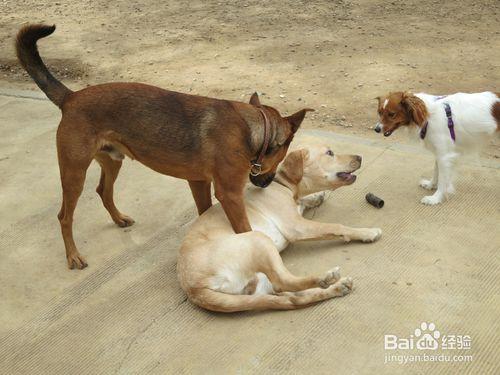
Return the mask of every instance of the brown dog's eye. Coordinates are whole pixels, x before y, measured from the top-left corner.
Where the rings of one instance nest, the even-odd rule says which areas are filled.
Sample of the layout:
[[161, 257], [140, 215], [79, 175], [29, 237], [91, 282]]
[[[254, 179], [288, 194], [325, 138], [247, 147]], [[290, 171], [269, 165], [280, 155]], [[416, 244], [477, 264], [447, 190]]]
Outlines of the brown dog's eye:
[[396, 114], [397, 113], [391, 112], [390, 111], [389, 116], [392, 118], [394, 118]]
[[332, 157], [334, 156], [334, 155], [333, 151], [329, 150], [327, 150], [326, 154]]

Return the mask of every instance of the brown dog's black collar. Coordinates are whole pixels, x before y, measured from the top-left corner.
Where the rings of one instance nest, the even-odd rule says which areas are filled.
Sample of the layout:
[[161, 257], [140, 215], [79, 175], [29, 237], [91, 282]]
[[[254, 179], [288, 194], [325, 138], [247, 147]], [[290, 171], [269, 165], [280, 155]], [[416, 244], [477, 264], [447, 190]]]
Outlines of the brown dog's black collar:
[[253, 176], [257, 176], [261, 174], [262, 170], [262, 162], [269, 145], [270, 139], [270, 124], [267, 116], [263, 108], [259, 106], [257, 108], [261, 113], [264, 119], [264, 136], [263, 145], [258, 157], [256, 160], [251, 162], [251, 167], [250, 174]]

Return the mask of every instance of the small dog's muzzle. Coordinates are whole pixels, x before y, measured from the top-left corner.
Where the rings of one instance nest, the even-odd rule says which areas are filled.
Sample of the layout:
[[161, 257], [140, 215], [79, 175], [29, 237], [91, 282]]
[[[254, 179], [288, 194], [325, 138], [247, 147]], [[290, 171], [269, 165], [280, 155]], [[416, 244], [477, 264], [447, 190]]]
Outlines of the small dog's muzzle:
[[258, 187], [265, 188], [270, 185], [273, 180], [275, 176], [275, 172], [270, 174], [266, 174], [254, 176], [255, 175], [250, 174], [249, 177], [252, 184]]
[[375, 132], [380, 133], [382, 130], [382, 125], [379, 123], [377, 123], [374, 129]]

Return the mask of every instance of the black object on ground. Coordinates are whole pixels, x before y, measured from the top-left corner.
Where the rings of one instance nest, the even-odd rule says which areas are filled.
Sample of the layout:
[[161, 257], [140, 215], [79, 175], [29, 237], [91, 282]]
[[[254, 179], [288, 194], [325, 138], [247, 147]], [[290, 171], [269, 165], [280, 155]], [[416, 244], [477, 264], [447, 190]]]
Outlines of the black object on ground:
[[366, 198], [367, 202], [377, 208], [382, 208], [384, 205], [384, 200], [383, 200], [380, 198], [371, 193], [368, 193], [365, 198]]

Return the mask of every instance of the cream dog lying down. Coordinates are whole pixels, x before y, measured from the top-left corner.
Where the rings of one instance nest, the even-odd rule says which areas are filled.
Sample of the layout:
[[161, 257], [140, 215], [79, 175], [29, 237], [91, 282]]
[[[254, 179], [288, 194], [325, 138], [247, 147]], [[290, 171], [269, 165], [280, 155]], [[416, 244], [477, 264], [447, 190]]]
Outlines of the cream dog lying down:
[[357, 178], [351, 173], [360, 168], [362, 157], [355, 155], [334, 155], [330, 148], [315, 146], [291, 152], [279, 167], [274, 182], [266, 189], [251, 188], [246, 192], [247, 212], [254, 231], [240, 234], [234, 233], [220, 205], [213, 206], [195, 221], [186, 236], [180, 250], [177, 269], [181, 286], [192, 302], [206, 309], [223, 312], [274, 309], [294, 309], [308, 306], [316, 302], [335, 297], [344, 296], [352, 290], [352, 279], [340, 278], [338, 266], [321, 277], [313, 276], [299, 277], [290, 273], [284, 265], [279, 254], [290, 243], [306, 240], [324, 240], [341, 238], [345, 241], [358, 240], [365, 242], [375, 242], [382, 234], [380, 228], [352, 228], [337, 224], [315, 222], [302, 217], [304, 209], [322, 204], [325, 190], [334, 190], [342, 186], [352, 184]]

